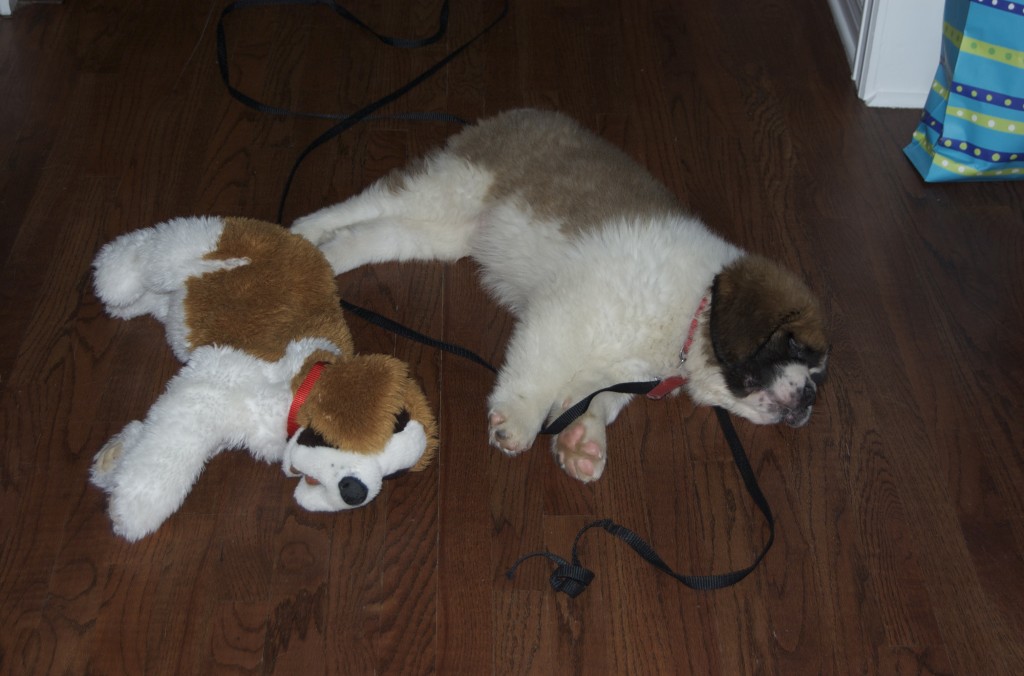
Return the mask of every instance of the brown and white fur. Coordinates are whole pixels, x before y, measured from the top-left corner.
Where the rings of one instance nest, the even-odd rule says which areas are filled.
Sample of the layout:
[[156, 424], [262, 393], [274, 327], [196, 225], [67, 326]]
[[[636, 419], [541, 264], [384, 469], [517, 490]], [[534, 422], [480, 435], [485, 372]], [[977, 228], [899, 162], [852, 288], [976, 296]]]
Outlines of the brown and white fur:
[[[91, 481], [110, 494], [109, 512], [117, 534], [134, 541], [152, 532], [180, 507], [208, 460], [227, 448], [246, 447], [256, 459], [280, 463], [286, 476], [302, 476], [293, 493], [299, 506], [312, 511], [338, 511], [362, 506], [377, 497], [384, 478], [406, 469], [419, 470], [428, 466], [437, 444], [435, 419], [424, 394], [401, 361], [385, 354], [356, 355], [339, 303], [334, 277], [324, 257], [306, 240], [272, 224], [246, 219], [196, 217], [176, 219], [123, 235], [103, 247], [94, 262], [96, 292], [110, 315], [125, 319], [148, 314], [164, 323], [171, 348], [184, 365], [142, 420], [133, 421], [106, 443], [93, 462]], [[304, 400], [295, 396], [302, 383], [312, 383]], [[306, 378], [318, 363], [323, 365], [316, 380]]]
[[[827, 364], [828, 344], [818, 301], [801, 281], [777, 265], [726, 242], [685, 212], [670, 192], [622, 152], [561, 114], [517, 109], [483, 121], [452, 137], [445, 147], [385, 177], [351, 199], [296, 220], [292, 229], [318, 245], [338, 274], [369, 263], [397, 260], [455, 260], [469, 255], [481, 266], [483, 284], [518, 320], [489, 403], [489, 436], [491, 444], [512, 455], [530, 448], [544, 422], [593, 391], [618, 382], [684, 376], [688, 395], [698, 404], [717, 405], [757, 423], [806, 424]], [[585, 482], [600, 478], [607, 460], [606, 429], [631, 397], [607, 392], [597, 397], [587, 412], [553, 441], [554, 454], [567, 473]], [[695, 315], [698, 323], [687, 355], [680, 354]], [[710, 302], [698, 313], [703, 296]]]

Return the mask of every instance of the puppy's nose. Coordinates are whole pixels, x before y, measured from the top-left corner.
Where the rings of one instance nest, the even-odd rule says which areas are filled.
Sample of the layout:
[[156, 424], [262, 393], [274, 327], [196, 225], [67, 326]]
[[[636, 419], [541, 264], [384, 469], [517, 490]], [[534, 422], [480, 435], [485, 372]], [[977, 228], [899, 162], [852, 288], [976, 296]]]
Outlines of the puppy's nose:
[[341, 496], [345, 503], [351, 506], [357, 506], [362, 504], [366, 499], [368, 492], [366, 485], [356, 477], [349, 476], [343, 478], [339, 483], [339, 488]]
[[813, 382], [808, 381], [800, 395], [799, 403], [797, 408], [804, 409], [813, 405], [816, 399], [816, 387]]

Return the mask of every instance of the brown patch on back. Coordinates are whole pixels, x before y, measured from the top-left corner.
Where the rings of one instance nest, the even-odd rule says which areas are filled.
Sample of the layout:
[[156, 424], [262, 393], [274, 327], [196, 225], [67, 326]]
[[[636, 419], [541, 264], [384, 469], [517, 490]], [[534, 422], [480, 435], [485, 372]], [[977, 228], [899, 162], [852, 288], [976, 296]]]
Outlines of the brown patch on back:
[[451, 139], [447, 147], [449, 151], [490, 171], [495, 178], [487, 199], [495, 201], [519, 199], [532, 210], [536, 218], [561, 222], [572, 231], [584, 230], [614, 217], [639, 218], [680, 213], [681, 207], [674, 196], [622, 150], [582, 127], [572, 119], [554, 112], [524, 109], [505, 112], [467, 129]]
[[[325, 368], [297, 417], [299, 424], [306, 427], [311, 426], [334, 446], [359, 453], [378, 453], [393, 436], [396, 418], [404, 410], [424, 426], [427, 437], [427, 449], [412, 470], [423, 470], [430, 462], [438, 445], [436, 422], [425, 395], [409, 374], [407, 364], [393, 357], [379, 354], [357, 356], [330, 364]], [[296, 378], [300, 382], [312, 365], [311, 361]]]
[[807, 286], [792, 273], [764, 257], [753, 255], [747, 255], [730, 264], [715, 278], [711, 308], [710, 330], [715, 354], [719, 361], [728, 365], [736, 364], [749, 358], [778, 331], [787, 331], [804, 345], [818, 352], [826, 352], [828, 348], [824, 319], [817, 299]]
[[205, 258], [219, 260], [247, 257], [249, 264], [190, 278], [186, 283], [185, 319], [190, 330], [188, 339], [192, 348], [211, 344], [228, 345], [268, 361], [279, 360], [291, 339], [305, 337], [325, 338], [339, 347], [346, 356], [353, 353], [353, 343], [339, 304], [333, 272], [323, 255], [310, 242], [274, 224], [248, 219], [226, 218], [224, 230], [216, 249]]

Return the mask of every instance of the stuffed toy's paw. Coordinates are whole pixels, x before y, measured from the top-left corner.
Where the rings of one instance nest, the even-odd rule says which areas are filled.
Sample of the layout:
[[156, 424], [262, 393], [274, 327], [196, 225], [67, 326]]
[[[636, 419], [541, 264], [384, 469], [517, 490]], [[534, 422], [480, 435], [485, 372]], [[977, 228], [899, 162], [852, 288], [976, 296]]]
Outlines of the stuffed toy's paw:
[[140, 421], [133, 421], [109, 440], [95, 456], [91, 470], [91, 482], [110, 494], [109, 511], [115, 532], [130, 541], [138, 540], [156, 530], [180, 505], [187, 491], [179, 486], [177, 491], [173, 490], [174, 479], [165, 473], [154, 473], [140, 452], [146, 442], [145, 425]]

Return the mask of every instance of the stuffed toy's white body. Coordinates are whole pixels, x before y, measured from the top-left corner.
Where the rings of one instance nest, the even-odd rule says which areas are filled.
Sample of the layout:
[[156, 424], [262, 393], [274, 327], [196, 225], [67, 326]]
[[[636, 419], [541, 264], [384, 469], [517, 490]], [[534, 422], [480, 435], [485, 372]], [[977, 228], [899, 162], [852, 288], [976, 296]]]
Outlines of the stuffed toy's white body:
[[406, 469], [424, 469], [436, 445], [434, 420], [424, 397], [400, 361], [381, 355], [355, 356], [337, 299], [329, 266], [308, 242], [274, 225], [244, 219], [181, 218], [124, 235], [104, 247], [95, 260], [95, 290], [111, 316], [127, 319], [149, 313], [164, 323], [170, 347], [184, 364], [142, 421], [132, 421], [95, 456], [91, 481], [111, 495], [109, 509], [115, 532], [132, 541], [153, 532], [180, 507], [209, 459], [226, 449], [246, 447], [257, 460], [281, 463], [286, 476], [302, 476], [294, 493], [299, 505], [313, 511], [335, 511], [365, 505], [379, 493], [384, 478]]

